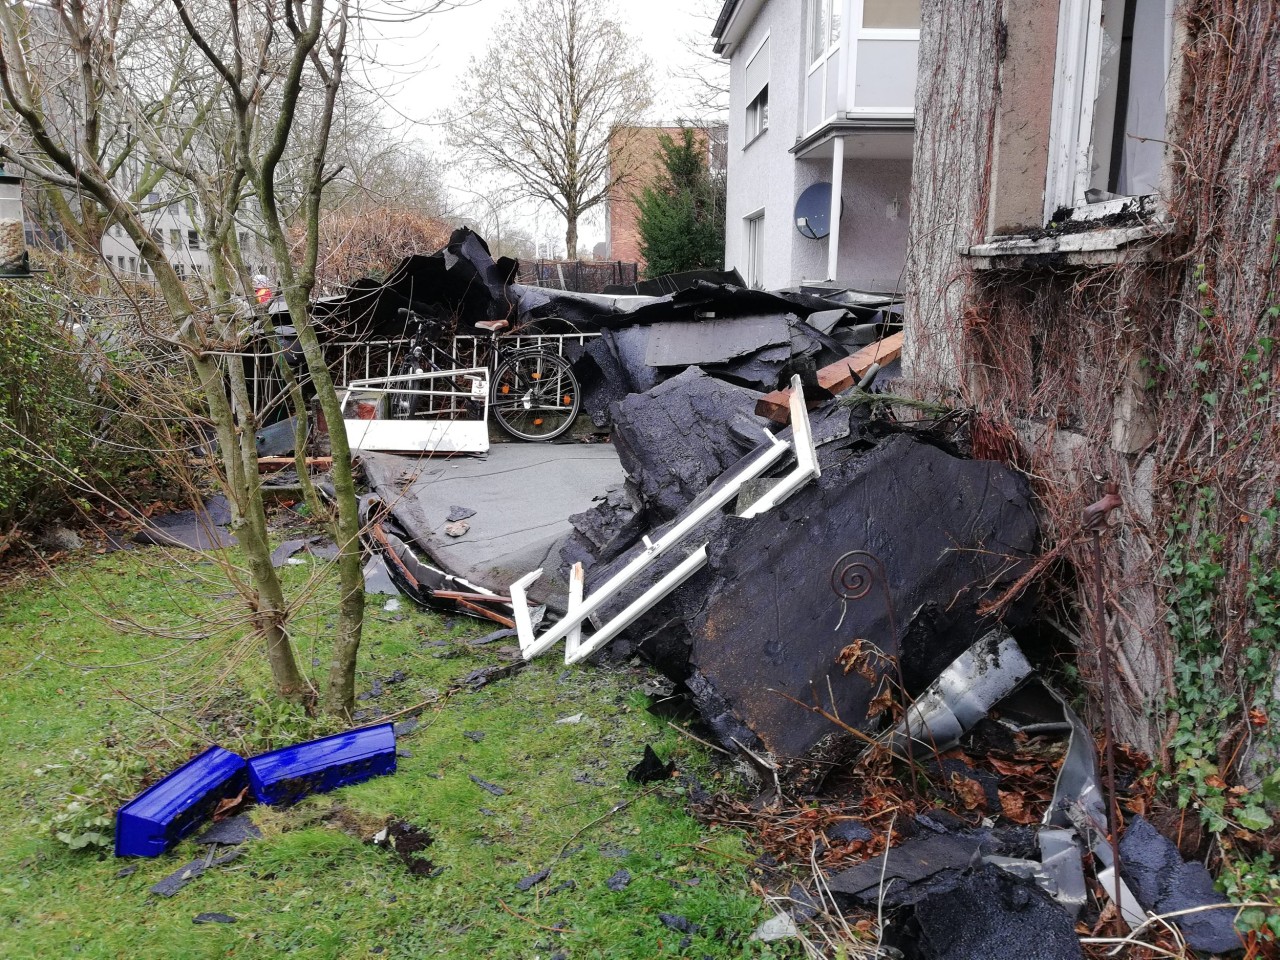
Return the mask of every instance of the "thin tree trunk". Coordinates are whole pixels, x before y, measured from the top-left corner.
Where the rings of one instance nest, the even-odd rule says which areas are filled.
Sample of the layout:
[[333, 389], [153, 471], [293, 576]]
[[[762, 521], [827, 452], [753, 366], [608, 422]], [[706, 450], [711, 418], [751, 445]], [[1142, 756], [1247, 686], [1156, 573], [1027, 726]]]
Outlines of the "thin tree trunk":
[[566, 215], [567, 224], [566, 231], [566, 259], [576, 259], [576, 255], [578, 238], [578, 217], [575, 211]]

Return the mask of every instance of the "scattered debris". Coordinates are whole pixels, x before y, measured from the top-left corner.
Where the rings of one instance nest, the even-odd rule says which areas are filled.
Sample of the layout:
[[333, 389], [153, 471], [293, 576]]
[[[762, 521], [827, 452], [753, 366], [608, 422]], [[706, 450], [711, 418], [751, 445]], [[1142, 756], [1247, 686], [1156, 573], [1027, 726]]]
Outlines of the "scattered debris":
[[210, 923], [231, 924], [238, 922], [236, 917], [228, 914], [216, 912], [203, 912], [194, 916], [192, 922], [195, 924], [206, 924]]
[[235, 845], [250, 840], [260, 839], [262, 835], [260, 830], [252, 821], [246, 812], [214, 823], [195, 839], [196, 844], [217, 844], [225, 846]]
[[446, 518], [447, 522], [452, 523], [466, 520], [476, 515], [476, 511], [467, 507], [459, 506], [451, 506]]
[[151, 517], [137, 516], [143, 527], [133, 538], [135, 543], [182, 548], [197, 551], [220, 549], [236, 545], [238, 540], [227, 530], [233, 518], [230, 505], [225, 497], [218, 495], [208, 499], [198, 508]]
[[259, 802], [271, 805], [288, 805], [312, 793], [320, 793], [375, 777], [394, 773], [396, 768], [395, 736], [391, 722], [362, 728], [261, 754], [249, 760], [249, 778], [255, 797]]
[[475, 639], [469, 639], [464, 642], [471, 646], [479, 646], [488, 644], [500, 640], [517, 636], [517, 631], [512, 628], [504, 628]]
[[459, 538], [465, 536], [470, 529], [470, 525], [464, 521], [458, 521], [456, 522], [447, 524], [444, 528], [444, 533], [448, 536], [454, 538]]
[[751, 935], [750, 940], [765, 942], [773, 942], [798, 937], [799, 929], [793, 917], [788, 913], [780, 912], [759, 926]]
[[544, 881], [549, 877], [551, 872], [550, 868], [545, 868], [533, 874], [526, 876], [517, 882], [516, 886], [519, 891], [523, 892], [527, 891], [536, 885]]
[[[1215, 954], [1232, 952], [1244, 946], [1234, 924], [1236, 909], [1230, 908], [1228, 899], [1216, 890], [1211, 876], [1202, 863], [1183, 861], [1174, 843], [1163, 836], [1143, 817], [1135, 815], [1120, 840], [1121, 874], [1143, 909], [1162, 915], [1198, 908], [1210, 908], [1173, 917], [1171, 921], [1193, 949]], [[1210, 909], [1221, 905], [1227, 909]]]
[[651, 746], [646, 745], [642, 759], [627, 773], [627, 779], [633, 783], [644, 784], [669, 779], [675, 771], [675, 762], [663, 763]]
[[693, 923], [683, 916], [662, 912], [658, 912], [658, 918], [664, 926], [682, 933], [692, 935], [696, 935], [701, 929], [700, 925]]
[[558, 725], [574, 725], [580, 723], [586, 714], [580, 713], [575, 714], [560, 718], [554, 722]]
[[215, 811], [222, 801], [240, 794], [248, 784], [248, 772], [245, 759], [214, 745], [127, 803], [117, 812], [115, 832], [115, 852], [117, 856], [159, 856], [196, 828]]
[[483, 731], [464, 731], [463, 736], [469, 740], [476, 743], [482, 742], [485, 739], [486, 735]]
[[495, 796], [505, 796], [508, 792], [506, 789], [495, 784], [486, 781], [474, 775], [469, 775], [469, 779], [483, 790]]
[[238, 858], [243, 851], [238, 847], [234, 847], [219, 856], [214, 856], [217, 847], [211, 847], [208, 857], [192, 861], [179, 868], [171, 874], [149, 888], [150, 892], [159, 896], [170, 897], [175, 895], [209, 869], [227, 864]]
[[630, 873], [625, 867], [617, 871], [605, 882], [608, 889], [614, 892], [621, 892], [631, 883], [632, 877]]
[[934, 889], [914, 902], [911, 908], [898, 920], [885, 940], [907, 955], [922, 960], [1078, 960], [1084, 956], [1071, 917], [1036, 885], [992, 866], [980, 864], [953, 877], [948, 884]]

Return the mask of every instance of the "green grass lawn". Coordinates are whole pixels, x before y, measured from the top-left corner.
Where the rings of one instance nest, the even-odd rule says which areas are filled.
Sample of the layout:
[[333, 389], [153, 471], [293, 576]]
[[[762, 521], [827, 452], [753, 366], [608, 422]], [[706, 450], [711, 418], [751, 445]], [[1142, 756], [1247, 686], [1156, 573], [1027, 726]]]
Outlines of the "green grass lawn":
[[[69, 808], [68, 794], [110, 799], [129, 795], [213, 741], [245, 755], [330, 732], [332, 726], [272, 701], [262, 660], [229, 613], [233, 588], [224, 571], [195, 554], [153, 548], [66, 563], [49, 575], [0, 593], [0, 955], [6, 958], [117, 957], [413, 957], [574, 958], [799, 956], [795, 944], [762, 945], [747, 938], [771, 913], [753, 893], [742, 836], [702, 826], [686, 813], [676, 780], [655, 790], [625, 781], [646, 742], [708, 781], [717, 777], [701, 749], [646, 712], [635, 669], [566, 668], [554, 654], [480, 690], [448, 693], [453, 681], [480, 666], [502, 662], [497, 643], [473, 648], [466, 641], [489, 631], [485, 625], [424, 614], [404, 602], [396, 613], [383, 610], [384, 598], [370, 598], [357, 690], [383, 680], [383, 696], [359, 704], [386, 714], [433, 699], [403, 747], [398, 773], [306, 800], [289, 810], [253, 809], [264, 838], [245, 845], [240, 859], [210, 871], [169, 899], [149, 895], [148, 887], [205, 851], [190, 839], [162, 858], [126, 861], [91, 847], [74, 851], [51, 835], [55, 814], [75, 813], [62, 827], [71, 838], [111, 826], [89, 822], [94, 811]], [[333, 613], [315, 567], [288, 567], [287, 586], [299, 600], [295, 639], [301, 662], [320, 685]], [[414, 876], [392, 853], [365, 841], [391, 816], [428, 829], [437, 877]], [[701, 928], [688, 938], [660, 922], [659, 912], [681, 915]], [[518, 880], [550, 866], [551, 876], [525, 893]], [[194, 924], [202, 911], [232, 915], [235, 924]], [[632, 881], [616, 893], [605, 882], [624, 868]], [[472, 783], [471, 774], [507, 790], [496, 797]], [[579, 724], [555, 722], [581, 712]]]

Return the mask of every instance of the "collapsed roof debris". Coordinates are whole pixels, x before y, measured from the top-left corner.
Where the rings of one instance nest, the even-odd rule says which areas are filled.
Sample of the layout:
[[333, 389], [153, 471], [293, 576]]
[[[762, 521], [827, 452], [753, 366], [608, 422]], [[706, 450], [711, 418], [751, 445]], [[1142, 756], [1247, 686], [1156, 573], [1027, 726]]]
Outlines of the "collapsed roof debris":
[[[1036, 595], [1021, 582], [1037, 558], [1038, 529], [1029, 485], [1013, 468], [965, 456], [959, 415], [906, 425], [868, 404], [842, 405], [833, 397], [892, 389], [903, 344], [900, 303], [824, 289], [767, 292], [744, 289], [736, 277], [683, 277], [594, 296], [520, 286], [475, 234], [459, 230], [441, 254], [404, 260], [385, 283], [363, 282], [325, 307], [334, 329], [394, 334], [401, 307], [463, 323], [503, 318], [522, 331], [594, 333], [573, 358], [585, 409], [613, 443], [553, 449], [535, 462], [495, 451], [462, 467], [371, 456], [365, 470], [388, 513], [373, 544], [401, 589], [428, 606], [463, 599], [447, 585], [477, 584], [499, 604], [529, 660], [563, 641], [568, 664], [609, 645], [617, 656], [639, 654], [686, 693], [724, 750], [751, 761], [776, 799], [816, 793], [857, 764], [916, 767], [896, 788], [946, 793], [965, 819], [930, 809], [916, 796], [899, 803], [905, 823], [855, 821], [820, 832], [822, 850], [839, 852], [823, 880], [840, 908], [869, 903], [889, 910], [884, 943], [921, 958], [1080, 957], [1075, 921], [1093, 923], [1117, 890], [1120, 916], [1137, 926], [1145, 910], [1208, 907], [1177, 924], [1194, 949], [1231, 950], [1241, 945], [1203, 870], [1187, 864], [1140, 817], [1130, 824], [1115, 864], [1098, 770], [1093, 736], [1062, 696], [1040, 681], [1015, 637], [1031, 627]], [[459, 538], [444, 535], [456, 504], [463, 498], [475, 512]], [[552, 611], [544, 627], [526, 601], [531, 592]], [[1017, 747], [1011, 754], [991, 746], [1002, 738]], [[817, 834], [807, 856], [820, 860]]]

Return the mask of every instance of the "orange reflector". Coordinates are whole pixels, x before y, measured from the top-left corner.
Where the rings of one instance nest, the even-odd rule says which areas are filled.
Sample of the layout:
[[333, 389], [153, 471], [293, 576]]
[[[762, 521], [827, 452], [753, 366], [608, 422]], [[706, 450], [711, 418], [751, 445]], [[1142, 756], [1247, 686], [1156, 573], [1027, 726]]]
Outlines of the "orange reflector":
[[564, 405], [572, 405], [572, 399], [570, 395], [565, 395], [561, 398]]
[[544, 423], [542, 418], [536, 418], [534, 421], [534, 425], [536, 426], [540, 426]]
[[510, 387], [506, 384], [502, 384], [500, 392], [504, 395], [510, 393]]
[[541, 374], [536, 372], [531, 374], [531, 379], [537, 380], [540, 379]]
[[256, 299], [259, 304], [264, 304], [268, 302], [272, 299], [272, 290], [268, 287], [260, 287], [255, 289], [255, 293]]

